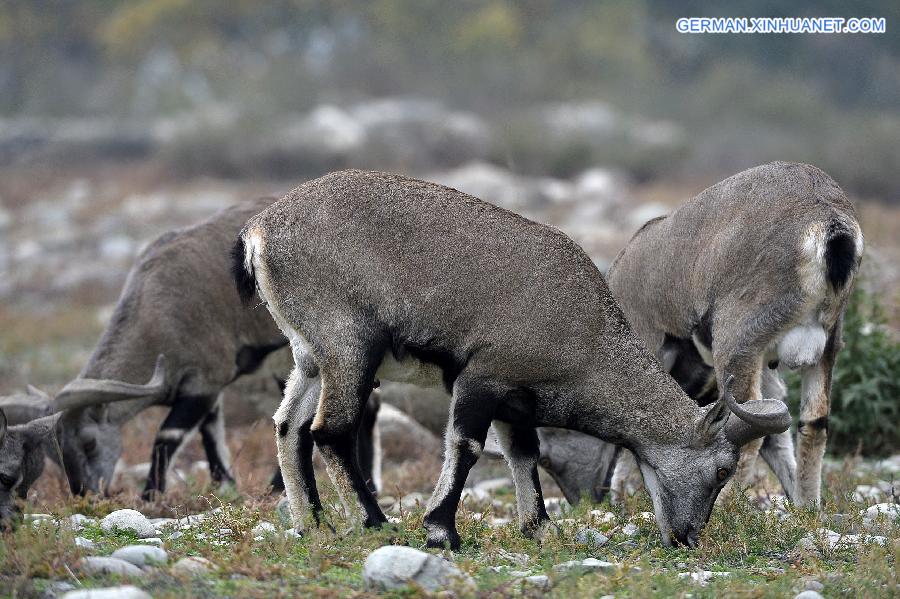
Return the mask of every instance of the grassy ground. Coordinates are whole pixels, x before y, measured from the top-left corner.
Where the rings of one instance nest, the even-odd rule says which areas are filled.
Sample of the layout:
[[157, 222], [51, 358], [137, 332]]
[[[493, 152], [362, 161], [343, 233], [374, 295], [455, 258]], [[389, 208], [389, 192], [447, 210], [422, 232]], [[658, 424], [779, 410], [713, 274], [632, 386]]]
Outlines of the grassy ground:
[[[697, 549], [665, 549], [653, 522], [639, 517], [650, 508], [647, 496], [641, 493], [621, 507], [583, 505], [556, 517], [560, 532], [539, 543], [522, 537], [514, 523], [491, 527], [492, 518], [514, 518], [512, 490], [502, 490], [486, 503], [465, 503], [457, 518], [464, 547], [458, 552], [444, 554], [477, 580], [479, 596], [534, 596], [544, 594], [515, 577], [515, 570], [550, 575], [553, 596], [692, 596], [791, 597], [813, 579], [824, 585], [824, 596], [891, 597], [900, 592], [896, 571], [900, 542], [900, 522], [884, 522], [879, 533], [887, 538], [886, 546], [870, 543], [830, 550], [822, 540], [807, 548], [800, 541], [823, 526], [840, 533], [860, 532], [862, 504], [849, 499], [856, 484], [875, 481], [880, 474], [849, 460], [832, 468], [827, 476], [825, 506], [821, 513], [789, 507], [786, 512], [761, 510], [742, 494], [719, 503]], [[259, 521], [279, 522], [273, 499], [255, 500], [233, 494], [222, 498], [188, 485], [162, 502], [141, 505], [121, 498], [31, 506], [30, 511], [51, 511], [56, 517], [79, 513], [97, 517], [122, 507], [139, 507], [145, 514], [177, 517], [221, 507], [175, 540], [162, 535], [171, 561], [190, 555], [206, 557], [216, 565], [215, 573], [191, 578], [175, 577], [166, 566], [152, 570], [146, 577], [131, 581], [157, 597], [215, 597], [368, 596], [360, 571], [367, 555], [381, 545], [396, 544], [424, 548], [421, 506], [398, 512], [399, 523], [392, 530], [350, 530], [332, 494], [326, 493], [328, 517], [339, 534], [318, 528], [300, 539], [271, 538], [255, 542], [249, 532]], [[115, 577], [83, 577], [76, 565], [82, 555], [105, 555], [137, 540], [129, 535], [105, 533], [96, 524], [76, 533], [64, 527], [24, 525], [0, 537], [0, 596], [37, 597], [55, 579], [86, 587], [106, 586], [125, 582]], [[557, 573], [552, 567], [569, 559], [592, 557], [618, 564], [611, 573]], [[575, 542], [576, 530], [589, 525], [611, 538], [599, 549]], [[697, 571], [729, 572], [702, 585], [681, 574]], [[90, 553], [75, 547], [73, 539], [77, 533], [98, 543]], [[638, 534], [628, 537], [622, 529], [627, 521], [638, 524]], [[604, 522], [597, 509], [613, 511], [615, 518]], [[419, 596], [425, 593], [412, 589], [392, 596]], [[394, 488], [399, 488], [394, 469]]]

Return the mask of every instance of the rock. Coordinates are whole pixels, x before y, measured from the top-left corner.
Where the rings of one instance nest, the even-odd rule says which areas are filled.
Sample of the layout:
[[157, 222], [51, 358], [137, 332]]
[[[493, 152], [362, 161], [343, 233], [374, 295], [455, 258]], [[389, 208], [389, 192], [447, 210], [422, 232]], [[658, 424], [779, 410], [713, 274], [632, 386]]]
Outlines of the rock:
[[254, 538], [259, 537], [265, 537], [273, 535], [277, 532], [276, 526], [268, 522], [263, 521], [255, 525], [251, 531], [251, 534]]
[[24, 514], [23, 518], [25, 522], [30, 522], [53, 519], [50, 514], [38, 513], [31, 513], [29, 514]]
[[689, 572], [679, 573], [679, 578], [689, 578], [694, 582], [703, 586], [707, 585], [712, 578], [717, 577], [725, 577], [730, 576], [731, 572], [717, 572], [701, 570], [694, 572]]
[[807, 579], [804, 584], [804, 590], [810, 591], [821, 592], [824, 588], [824, 584], [819, 581], [815, 579]]
[[576, 571], [598, 571], [607, 573], [615, 570], [616, 564], [609, 562], [600, 560], [593, 558], [588, 558], [580, 560], [573, 560], [554, 565], [553, 569], [558, 572], [564, 573]]
[[150, 538], [138, 539], [139, 543], [144, 544], [161, 546], [163, 543], [162, 539], [158, 537], [148, 537]]
[[591, 528], [582, 528], [575, 534], [575, 542], [594, 548], [599, 548], [609, 541], [610, 539], [598, 531]]
[[215, 569], [214, 564], [205, 558], [196, 556], [190, 556], [178, 560], [171, 568], [171, 573], [176, 576], [195, 576], [207, 573]]
[[96, 549], [96, 543], [93, 541], [84, 537], [78, 536], [74, 538], [74, 544], [78, 547], [88, 550], [92, 550]]
[[291, 515], [289, 503], [286, 495], [279, 500], [276, 506], [276, 510], [280, 523], [284, 526], [293, 526], [293, 520]]
[[877, 467], [884, 470], [888, 473], [895, 474], [900, 474], [900, 454], [897, 454], [878, 463]]
[[549, 591], [551, 587], [551, 582], [548, 576], [544, 575], [533, 575], [531, 576], [527, 576], [522, 579], [524, 585], [535, 588], [542, 591]]
[[881, 489], [876, 486], [866, 485], [858, 485], [855, 489], [853, 496], [854, 501], [863, 503], [869, 501], [875, 500], [876, 501], [880, 500], [885, 496]]
[[801, 548], [808, 550], [817, 550], [821, 547], [826, 547], [830, 550], [843, 549], [851, 548], [859, 545], [872, 544], [887, 545], [887, 539], [882, 536], [870, 535], [842, 534], [823, 528], [804, 537], [798, 544]]
[[137, 587], [130, 585], [122, 586], [76, 590], [68, 592], [61, 599], [152, 599], [151, 595]]
[[611, 523], [615, 522], [616, 518], [615, 514], [611, 512], [596, 509], [590, 511], [590, 518], [594, 523], [603, 524]]
[[54, 599], [69, 591], [73, 591], [77, 588], [70, 583], [62, 581], [49, 581], [41, 597], [48, 599]]
[[794, 599], [824, 599], [823, 595], [818, 592], [814, 590], [806, 590], [794, 596]]
[[111, 557], [121, 559], [142, 568], [147, 566], [164, 565], [168, 562], [168, 555], [166, 551], [161, 548], [150, 545], [131, 545], [119, 549], [113, 552]]
[[84, 515], [79, 513], [70, 516], [68, 520], [70, 526], [72, 530], [77, 532], [82, 530], [87, 525], [91, 525], [96, 524], [96, 519], [88, 517]]
[[156, 529], [145, 516], [136, 510], [128, 509], [114, 511], [101, 520], [100, 526], [105, 531], [111, 532], [117, 530], [131, 532], [140, 538], [157, 537]]
[[544, 501], [546, 509], [549, 515], [560, 515], [569, 510], [570, 506], [569, 502], [563, 498], [555, 497], [547, 497]]
[[121, 559], [110, 557], [98, 557], [93, 556], [82, 558], [79, 563], [79, 569], [83, 572], [90, 575], [99, 575], [110, 574], [124, 576], [134, 576], [139, 577], [143, 574], [141, 569], [129, 562]]
[[622, 528], [622, 532], [625, 536], [632, 537], [638, 534], [639, 529], [638, 526], [633, 523], [628, 523]]
[[472, 487], [476, 490], [492, 493], [498, 490], [512, 488], [513, 484], [512, 480], [503, 476], [502, 478], [497, 478], [485, 480], [478, 483]]
[[900, 518], [900, 505], [892, 503], [881, 503], [874, 505], [861, 512], [866, 519], [875, 519], [882, 515], [887, 519], [895, 519]]
[[504, 560], [511, 562], [520, 566], [526, 566], [530, 559], [527, 554], [510, 552], [500, 548], [497, 552], [498, 557]]
[[376, 590], [392, 590], [404, 588], [413, 583], [430, 592], [456, 587], [464, 587], [474, 592], [475, 584], [471, 577], [461, 571], [452, 563], [438, 556], [404, 546], [383, 546], [370, 554], [363, 565], [363, 578], [367, 587]]

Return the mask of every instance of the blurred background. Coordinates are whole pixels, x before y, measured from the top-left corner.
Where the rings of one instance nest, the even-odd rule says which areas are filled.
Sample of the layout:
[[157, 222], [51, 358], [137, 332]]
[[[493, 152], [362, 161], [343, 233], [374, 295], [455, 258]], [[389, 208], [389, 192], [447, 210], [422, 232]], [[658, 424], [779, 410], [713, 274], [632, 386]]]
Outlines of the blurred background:
[[[305, 179], [349, 166], [398, 171], [447, 184], [567, 231], [603, 269], [639, 226], [728, 175], [771, 160], [805, 161], [823, 168], [842, 185], [858, 207], [867, 242], [864, 272], [848, 328], [851, 345], [838, 366], [831, 450], [883, 454], [898, 447], [900, 354], [897, 344], [900, 237], [900, 8], [896, 0], [828, 1], [737, 0], [707, 7], [698, 2], [636, 1], [377, 0], [366, 2], [163, 0], [5, 0], [0, 8], [0, 395], [33, 383], [54, 391], [77, 374], [105, 325], [135, 255], [162, 231], [200, 221], [224, 206], [259, 195], [281, 195]], [[886, 35], [686, 35], [675, 32], [675, 19], [685, 16], [886, 17]], [[228, 402], [233, 422], [263, 418], [254, 455], [262, 462], [274, 455], [266, 415], [239, 400], [255, 393], [278, 398], [266, 371]], [[148, 459], [150, 443], [145, 432], [129, 459]], [[234, 428], [234, 452], [249, 445]]]

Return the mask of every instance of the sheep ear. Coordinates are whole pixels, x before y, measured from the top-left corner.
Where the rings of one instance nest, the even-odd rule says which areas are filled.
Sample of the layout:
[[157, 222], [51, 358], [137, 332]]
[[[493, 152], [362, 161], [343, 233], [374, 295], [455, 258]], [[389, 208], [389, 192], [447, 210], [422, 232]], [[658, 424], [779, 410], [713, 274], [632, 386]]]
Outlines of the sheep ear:
[[706, 446], [722, 429], [728, 420], [731, 413], [723, 396], [708, 407], [698, 420], [695, 429], [696, 441], [698, 446]]

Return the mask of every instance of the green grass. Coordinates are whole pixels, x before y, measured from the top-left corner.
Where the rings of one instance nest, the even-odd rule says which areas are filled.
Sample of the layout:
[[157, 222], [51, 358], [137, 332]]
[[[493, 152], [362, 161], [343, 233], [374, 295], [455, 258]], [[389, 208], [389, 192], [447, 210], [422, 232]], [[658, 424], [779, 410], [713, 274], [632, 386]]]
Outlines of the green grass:
[[[524, 570], [552, 577], [552, 596], [681, 597], [792, 597], [811, 577], [824, 584], [824, 596], [890, 597], [900, 591], [895, 569], [900, 548], [900, 522], [888, 523], [882, 533], [889, 539], [885, 547], [872, 544], [837, 550], [801, 548], [797, 541], [823, 526], [845, 534], [860, 528], [863, 504], [852, 502], [849, 489], [873, 476], [851, 462], [829, 472], [823, 512], [790, 507], [786, 515], [760, 510], [741, 494], [720, 502], [702, 536], [701, 546], [693, 550], [663, 548], [655, 524], [634, 517], [650, 507], [643, 493], [614, 510], [616, 521], [600, 524], [589, 512], [594, 506], [582, 505], [565, 514], [557, 533], [540, 543], [523, 537], [514, 523], [493, 529], [475, 515], [481, 510], [508, 518], [514, 498], [511, 491], [499, 492], [500, 507], [463, 505], [457, 517], [463, 541], [461, 550], [450, 556], [460, 568], [475, 578], [481, 596], [536, 596], [542, 594], [509, 574], [509, 570]], [[133, 582], [157, 597], [336, 597], [369, 595], [360, 574], [366, 555], [384, 544], [401, 544], [423, 549], [422, 508], [405, 511], [399, 523], [391, 529], [352, 531], [329, 493], [327, 513], [338, 534], [317, 528], [299, 540], [276, 537], [257, 543], [249, 532], [258, 521], [279, 522], [271, 507], [259, 507], [236, 497], [224, 503], [208, 495], [208, 505], [222, 508], [175, 540], [165, 540], [171, 563], [191, 554], [207, 558], [217, 566], [216, 572], [197, 578], [176, 578], [167, 567], [158, 568], [146, 577]], [[75, 564], [85, 552], [72, 546], [73, 533], [65, 528], [24, 526], [3, 534], [0, 549], [0, 596], [38, 596], [51, 578], [93, 588], [124, 582], [113, 577], [81, 577]], [[613, 573], [563, 574], [554, 572], [553, 565], [571, 559], [592, 557], [620, 564]], [[99, 544], [91, 555], [105, 555], [136, 540], [129, 534], [103, 532], [97, 525], [89, 525], [79, 534]], [[607, 544], [596, 550], [573, 541], [576, 530], [589, 524], [611, 538]], [[702, 586], [678, 574], [701, 570], [731, 572]], [[629, 519], [639, 524], [638, 535], [628, 538], [621, 529]], [[103, 500], [92, 513], [99, 515], [121, 506]], [[401, 597], [423, 596], [421, 590], [412, 589], [387, 595]], [[78, 502], [55, 515], [64, 516], [89, 506]], [[516, 553], [528, 556], [525, 566], [509, 558]], [[847, 514], [838, 526], [828, 514]], [[232, 530], [217, 543], [221, 528]]]

